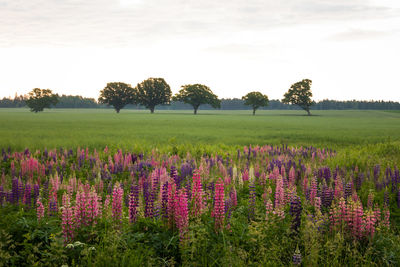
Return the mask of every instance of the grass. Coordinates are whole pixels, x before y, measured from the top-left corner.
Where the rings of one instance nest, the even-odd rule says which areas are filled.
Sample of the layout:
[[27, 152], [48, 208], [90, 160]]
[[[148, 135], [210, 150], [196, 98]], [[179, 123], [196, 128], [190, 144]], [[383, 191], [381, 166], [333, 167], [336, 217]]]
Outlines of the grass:
[[250, 111], [202, 111], [196, 116], [192, 115], [192, 111], [158, 111], [154, 114], [150, 114], [146, 111], [123, 110], [119, 115], [111, 110], [85, 109], [55, 109], [36, 114], [26, 109], [0, 109], [0, 147], [6, 148], [10, 146], [14, 149], [20, 150], [26, 148], [37, 149], [61, 147], [73, 148], [78, 146], [94, 148], [115, 147], [132, 149], [145, 147], [150, 148], [172, 146], [240, 146], [251, 144], [273, 144], [308, 145], [335, 148], [343, 148], [355, 145], [363, 145], [383, 143], [389, 140], [396, 142], [400, 142], [400, 113], [391, 113], [380, 111], [313, 111], [314, 116], [308, 117], [301, 111], [258, 111], [256, 116], [252, 116]]

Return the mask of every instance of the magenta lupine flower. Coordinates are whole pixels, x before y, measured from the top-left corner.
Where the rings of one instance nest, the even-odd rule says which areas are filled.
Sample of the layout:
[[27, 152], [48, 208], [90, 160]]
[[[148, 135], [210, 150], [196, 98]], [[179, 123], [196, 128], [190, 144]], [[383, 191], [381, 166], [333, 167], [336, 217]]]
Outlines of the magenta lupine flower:
[[334, 182], [335, 183], [334, 196], [335, 199], [340, 199], [343, 195], [343, 186], [340, 176], [337, 176]]
[[242, 178], [243, 182], [250, 180], [249, 179], [249, 173], [247, 169], [245, 169], [242, 174]]
[[114, 221], [118, 224], [122, 223], [122, 207], [123, 193], [123, 189], [121, 188], [119, 183], [116, 183], [114, 187], [113, 193], [112, 206], [112, 213]]
[[212, 215], [215, 219], [215, 226], [216, 230], [219, 230], [223, 228], [224, 222], [225, 203], [224, 196], [224, 185], [222, 181], [220, 179], [215, 186], [215, 192], [214, 209]]
[[36, 204], [37, 206], [37, 218], [39, 222], [40, 222], [40, 221], [44, 216], [44, 211], [45, 213], [44, 207], [41, 201], [39, 200], [41, 199], [38, 199]]
[[101, 214], [101, 206], [100, 197], [99, 197], [94, 189], [92, 189], [92, 190], [88, 195], [87, 200], [86, 219], [89, 225], [91, 224], [94, 225], [97, 223], [97, 219]]
[[103, 218], [106, 218], [110, 216], [110, 195], [106, 195], [106, 198], [104, 202], [103, 209], [103, 214], [102, 212]]
[[74, 229], [75, 231], [74, 224], [74, 219], [73, 208], [70, 203], [70, 198], [68, 194], [64, 193], [63, 198], [63, 203], [65, 203], [65, 206], [63, 206], [62, 211], [62, 227], [64, 238], [64, 243], [66, 244], [72, 241], [74, 236]]
[[314, 202], [314, 206], [317, 211], [320, 211], [321, 205], [321, 198], [319, 197], [315, 197]]
[[282, 176], [278, 176], [276, 181], [275, 198], [275, 209], [279, 209], [285, 205], [284, 193], [283, 184], [283, 180]]
[[175, 222], [180, 234], [180, 241], [183, 242], [189, 237], [187, 235], [188, 231], [188, 206], [187, 204], [188, 202], [185, 188], [178, 191], [176, 202], [175, 211]]
[[203, 193], [201, 178], [199, 171], [196, 170], [193, 175], [193, 186], [192, 191], [193, 205], [192, 214], [196, 217], [200, 215], [201, 214], [204, 207], [203, 198], [204, 198]]
[[76, 226], [78, 228], [82, 226], [86, 226], [87, 224], [86, 218], [87, 210], [87, 204], [88, 206], [86, 195], [82, 190], [81, 188], [76, 194], [75, 205], [74, 214]]

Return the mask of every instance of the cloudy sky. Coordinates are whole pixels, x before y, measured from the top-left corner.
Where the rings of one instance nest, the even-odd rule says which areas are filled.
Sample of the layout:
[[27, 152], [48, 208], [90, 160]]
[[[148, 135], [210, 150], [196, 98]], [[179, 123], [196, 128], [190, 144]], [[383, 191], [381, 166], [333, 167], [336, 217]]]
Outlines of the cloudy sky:
[[400, 101], [400, 0], [200, 0], [0, 0], [0, 96], [12, 96], [17, 92], [23, 95], [35, 87], [51, 89], [58, 94], [76, 94], [97, 98], [100, 90], [110, 81], [120, 81], [134, 85], [150, 77], [163, 77], [170, 85], [174, 94], [183, 84], [200, 83], [207, 85], [220, 97], [240, 97], [250, 91], [260, 91], [268, 95], [270, 99], [281, 98], [291, 84], [305, 78], [313, 80], [312, 88], [315, 100], [328, 99], [392, 100]]

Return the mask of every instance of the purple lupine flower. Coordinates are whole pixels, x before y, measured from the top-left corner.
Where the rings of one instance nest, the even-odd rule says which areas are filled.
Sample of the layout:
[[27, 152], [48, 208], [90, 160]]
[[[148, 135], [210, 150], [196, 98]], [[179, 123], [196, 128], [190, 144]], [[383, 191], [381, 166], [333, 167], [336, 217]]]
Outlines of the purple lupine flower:
[[18, 178], [13, 178], [12, 183], [12, 202], [13, 204], [17, 204], [19, 201], [19, 183]]
[[297, 247], [295, 253], [293, 255], [293, 260], [292, 258], [293, 265], [300, 265], [302, 260], [301, 254], [299, 249], [297, 245]]
[[293, 197], [290, 204], [290, 213], [292, 216], [292, 229], [297, 232], [299, 231], [299, 229], [301, 221], [302, 206], [300, 197], [296, 195], [296, 196]]
[[168, 182], [165, 182], [162, 187], [162, 195], [161, 210], [163, 217], [163, 218], [167, 219], [168, 217]]
[[389, 192], [386, 190], [385, 189], [384, 196], [384, 204], [387, 208], [389, 205], [389, 201], [390, 203], [389, 196]]
[[0, 208], [3, 204], [3, 203], [5, 195], [4, 189], [2, 185], [0, 185]]
[[129, 195], [129, 219], [131, 223], [135, 222], [137, 218], [137, 210], [139, 202], [138, 195], [139, 197], [139, 187], [136, 185], [132, 185], [131, 187], [131, 191]]
[[344, 193], [344, 198], [346, 199], [352, 195], [352, 183], [350, 182], [345, 184]]
[[400, 207], [400, 189], [399, 187], [397, 194], [397, 205], [399, 209]]
[[26, 184], [25, 189], [24, 196], [23, 200], [24, 198], [24, 203], [29, 210], [31, 207], [31, 188], [30, 184]]
[[250, 220], [254, 219], [255, 215], [255, 209], [256, 195], [255, 186], [256, 185], [253, 184], [249, 185], [249, 201], [248, 216], [249, 220]]
[[145, 202], [145, 217], [153, 217], [154, 201], [153, 195], [152, 192], [150, 185], [146, 180], [143, 185], [143, 194]]
[[39, 196], [40, 190], [39, 184], [34, 184], [33, 191], [33, 203], [37, 203], [37, 200]]

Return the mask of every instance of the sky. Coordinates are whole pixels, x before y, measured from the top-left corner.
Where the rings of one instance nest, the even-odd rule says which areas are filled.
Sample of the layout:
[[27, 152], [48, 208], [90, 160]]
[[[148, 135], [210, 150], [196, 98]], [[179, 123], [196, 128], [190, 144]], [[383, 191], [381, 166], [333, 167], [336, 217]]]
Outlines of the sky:
[[0, 0], [0, 97], [13, 97], [15, 93], [25, 94], [34, 88], [51, 89], [55, 93], [98, 98], [99, 92], [109, 82], [125, 82], [133, 86], [150, 77], [163, 77], [171, 87], [172, 93], [177, 93], [182, 85], [200, 83], [209, 86], [213, 92], [221, 98], [239, 98], [251, 91], [260, 91], [272, 99], [280, 99], [293, 83], [307, 78], [312, 80], [313, 99], [360, 100], [385, 100], [400, 101], [400, 7], [400, 0], [200, 0]]

